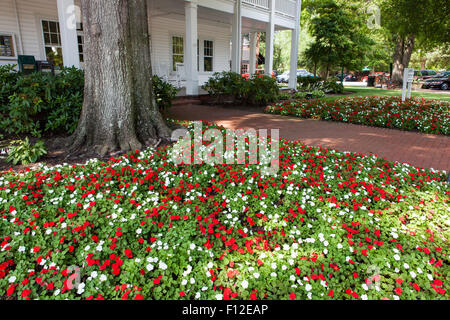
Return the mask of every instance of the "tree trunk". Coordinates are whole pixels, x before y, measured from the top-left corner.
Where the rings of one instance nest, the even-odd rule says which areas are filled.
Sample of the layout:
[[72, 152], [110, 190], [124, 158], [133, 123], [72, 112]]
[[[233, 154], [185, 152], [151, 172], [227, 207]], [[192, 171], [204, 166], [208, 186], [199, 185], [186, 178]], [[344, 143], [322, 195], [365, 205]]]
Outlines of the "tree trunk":
[[89, 148], [102, 155], [115, 151], [127, 151], [141, 148], [145, 145], [155, 144], [161, 138], [166, 139], [170, 138], [170, 132], [157, 108], [153, 94], [147, 7], [147, 0], [94, 0], [82, 0], [83, 23], [85, 40], [85, 78], [84, 103], [78, 127], [71, 139], [72, 150]]
[[406, 38], [401, 37], [397, 37], [397, 42], [396, 47], [394, 52], [393, 63], [392, 81], [397, 84], [402, 84], [403, 80], [403, 73], [405, 68], [408, 68], [412, 53], [414, 48], [415, 40], [415, 36], [413, 35]]

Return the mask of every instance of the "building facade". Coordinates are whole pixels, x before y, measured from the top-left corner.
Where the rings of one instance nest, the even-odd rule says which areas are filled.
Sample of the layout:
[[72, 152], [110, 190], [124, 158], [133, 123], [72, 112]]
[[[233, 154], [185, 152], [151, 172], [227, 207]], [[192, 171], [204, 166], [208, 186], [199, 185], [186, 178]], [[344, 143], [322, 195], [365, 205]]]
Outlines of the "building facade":
[[[149, 31], [151, 42], [152, 68], [154, 73], [174, 80], [179, 73], [179, 65], [184, 67], [182, 82], [188, 95], [196, 95], [199, 87], [215, 72], [228, 71], [241, 72], [243, 49], [243, 34], [248, 35], [249, 43], [244, 46], [248, 48], [248, 72], [252, 75], [255, 71], [257, 54], [256, 50], [257, 32], [266, 32], [265, 73], [272, 74], [273, 56], [273, 41], [275, 30], [292, 30], [291, 61], [291, 69], [297, 70], [298, 43], [301, 5], [301, 0], [148, 0]], [[81, 6], [80, 0], [0, 0], [0, 64], [17, 63], [18, 55], [32, 55], [37, 60], [51, 60], [56, 66], [83, 67], [83, 30]], [[289, 86], [294, 88], [297, 80], [293, 78]]]

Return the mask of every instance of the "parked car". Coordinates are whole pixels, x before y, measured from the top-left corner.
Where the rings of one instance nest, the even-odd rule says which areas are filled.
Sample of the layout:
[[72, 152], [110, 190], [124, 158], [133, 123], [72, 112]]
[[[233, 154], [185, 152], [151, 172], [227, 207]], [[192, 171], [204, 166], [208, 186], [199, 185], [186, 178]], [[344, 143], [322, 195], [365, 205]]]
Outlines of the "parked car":
[[[258, 69], [255, 71], [255, 75], [257, 76], [260, 76], [260, 78], [263, 74], [264, 76], [264, 69]], [[248, 73], [241, 73], [242, 77], [248, 80], [250, 78], [250, 74]], [[275, 71], [273, 71], [272, 74], [272, 78], [276, 78], [275, 73]]]
[[415, 71], [413, 75], [420, 79], [425, 80], [436, 76], [437, 74], [437, 72], [433, 70], [422, 70], [418, 71]]
[[344, 81], [349, 82], [354, 81], [358, 81], [358, 79], [355, 75], [351, 74], [347, 75], [345, 78], [344, 76]]
[[438, 74], [434, 77], [427, 79], [423, 85], [422, 86], [423, 89], [429, 89], [434, 88], [444, 90], [448, 90], [450, 86], [450, 71], [446, 71], [448, 72], [443, 72]]
[[[280, 83], [286, 83], [289, 81], [290, 73], [291, 72], [287, 71], [281, 74], [282, 75], [277, 76], [277, 81]], [[298, 69], [297, 72], [297, 77], [314, 77], [314, 75], [306, 70], [304, 69]]]

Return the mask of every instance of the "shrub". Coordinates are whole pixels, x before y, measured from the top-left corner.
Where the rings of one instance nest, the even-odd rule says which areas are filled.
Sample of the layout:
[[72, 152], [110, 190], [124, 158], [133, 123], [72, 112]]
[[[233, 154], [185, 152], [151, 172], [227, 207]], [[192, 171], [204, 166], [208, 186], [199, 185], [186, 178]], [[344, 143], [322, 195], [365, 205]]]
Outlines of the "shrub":
[[318, 77], [298, 77], [298, 90], [311, 92], [317, 90], [321, 90], [326, 93], [343, 93], [344, 89], [343, 85], [335, 78], [331, 78], [327, 80], [324, 80]]
[[64, 68], [60, 74], [54, 75], [48, 73], [38, 72], [28, 75], [15, 72], [8, 67], [0, 67], [0, 75], [1, 79], [5, 84], [1, 92], [0, 101], [2, 101], [0, 108], [0, 129], [5, 132], [18, 134], [22, 133], [31, 134], [35, 136], [40, 136], [43, 131], [55, 131], [72, 133], [76, 128], [80, 113], [83, 101], [83, 96], [84, 82], [83, 71], [75, 68]]
[[307, 94], [306, 92], [298, 91], [299, 92], [295, 92], [294, 97], [296, 99], [305, 99]]
[[202, 87], [211, 97], [215, 98], [216, 103], [222, 103], [229, 99], [230, 99], [232, 103], [239, 103], [253, 105], [263, 105], [275, 101], [277, 98], [279, 93], [279, 89], [275, 79], [269, 76], [263, 75], [255, 75], [248, 79], [244, 78], [240, 74], [232, 72], [222, 72], [214, 74]]
[[279, 94], [278, 99], [281, 100], [287, 100], [291, 99], [292, 96], [291, 95], [289, 92], [283, 92]]
[[[39, 137], [44, 132], [58, 132], [73, 133], [77, 126], [83, 103], [84, 79], [84, 71], [74, 68], [63, 68], [59, 74], [55, 75], [49, 73], [39, 72], [28, 75], [21, 74], [14, 70], [14, 65], [0, 66], [0, 80], [2, 84], [0, 88], [0, 131], [17, 134], [31, 134]], [[177, 88], [157, 77], [153, 76], [153, 86], [156, 103], [160, 110], [165, 110], [170, 107], [177, 93]]]
[[155, 98], [156, 103], [160, 111], [164, 111], [168, 109], [172, 106], [172, 102], [178, 93], [178, 89], [171, 84], [165, 81], [161, 78], [154, 74], [153, 79], [153, 87]]
[[320, 90], [315, 90], [311, 92], [313, 98], [318, 99], [323, 98], [325, 95], [324, 91]]
[[11, 162], [15, 165], [19, 164], [27, 164], [36, 162], [39, 158], [47, 153], [47, 151], [44, 142], [40, 140], [33, 145], [29, 142], [28, 138], [25, 138], [25, 140], [16, 140], [11, 142], [9, 149], [8, 156], [6, 159], [7, 162]]

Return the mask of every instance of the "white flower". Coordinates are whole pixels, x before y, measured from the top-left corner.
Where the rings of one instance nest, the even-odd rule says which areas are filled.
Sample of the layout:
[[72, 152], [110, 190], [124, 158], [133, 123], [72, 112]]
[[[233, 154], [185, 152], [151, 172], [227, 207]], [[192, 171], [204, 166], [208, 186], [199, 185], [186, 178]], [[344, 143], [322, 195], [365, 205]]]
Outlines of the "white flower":
[[192, 250], [194, 250], [196, 247], [197, 246], [193, 243], [191, 243], [190, 248]]
[[93, 271], [91, 274], [92, 279], [93, 278], [96, 278], [98, 275], [97, 271]]
[[107, 279], [106, 275], [104, 275], [102, 274], [99, 279], [101, 282], [108, 280]]
[[309, 291], [313, 288], [312, 287], [310, 284], [306, 284], [305, 286], [305, 290], [308, 291]]
[[190, 281], [191, 284], [194, 284], [195, 283], [195, 279], [193, 278], [191, 278]]
[[395, 256], [394, 254], [394, 259], [397, 261], [401, 260], [400, 259], [400, 257], [397, 253]]
[[259, 278], [260, 274], [256, 272], [254, 273], [253, 274], [253, 275], [256, 279]]
[[249, 288], [248, 287], [248, 283], [245, 279], [243, 282], [242, 280], [241, 286], [245, 289]]
[[160, 261], [159, 266], [160, 269], [165, 270], [167, 269], [167, 266], [164, 262]]
[[411, 271], [410, 274], [413, 279], [417, 277], [415, 276], [417, 276], [415, 272]]
[[16, 277], [14, 276], [12, 276], [8, 279], [9, 283], [12, 283], [16, 281]]
[[185, 279], [183, 279], [181, 283], [182, 286], [185, 286], [187, 284], [187, 280]]
[[277, 267], [277, 265], [274, 261], [271, 265], [272, 269], [276, 269]]
[[25, 247], [24, 246], [20, 246], [18, 249], [19, 252], [25, 252]]
[[217, 300], [222, 300], [223, 297], [222, 294], [217, 294], [216, 297]]
[[211, 262], [210, 261], [207, 265], [207, 266], [210, 270], [213, 266], [213, 263]]
[[364, 300], [368, 300], [367, 294], [366, 296], [365, 294], [361, 296], [361, 299]]
[[409, 265], [406, 263], [404, 263], [404, 267], [405, 269], [409, 269]]
[[270, 275], [273, 277], [276, 277], [278, 275], [274, 272], [273, 271]]
[[198, 291], [195, 296], [195, 299], [199, 299], [201, 295], [200, 291], [199, 293]]
[[146, 268], [148, 271], [152, 271], [154, 268], [154, 266], [150, 263], [148, 264], [147, 264]]

